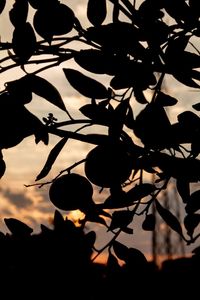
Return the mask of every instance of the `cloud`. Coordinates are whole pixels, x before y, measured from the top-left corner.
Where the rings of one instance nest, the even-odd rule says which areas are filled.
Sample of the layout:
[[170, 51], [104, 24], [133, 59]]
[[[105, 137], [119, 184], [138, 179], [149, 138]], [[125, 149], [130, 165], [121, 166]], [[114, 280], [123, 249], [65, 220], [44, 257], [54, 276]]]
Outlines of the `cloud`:
[[0, 191], [2, 195], [6, 198], [8, 202], [16, 207], [16, 208], [21, 209], [30, 207], [33, 204], [33, 200], [22, 192], [16, 192], [11, 190], [10, 188], [4, 189], [1, 188]]

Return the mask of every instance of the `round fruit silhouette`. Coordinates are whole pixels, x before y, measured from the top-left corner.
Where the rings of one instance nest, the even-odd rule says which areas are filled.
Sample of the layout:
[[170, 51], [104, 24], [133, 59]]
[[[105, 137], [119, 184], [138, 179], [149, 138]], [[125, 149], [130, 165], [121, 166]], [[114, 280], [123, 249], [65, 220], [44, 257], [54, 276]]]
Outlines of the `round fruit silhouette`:
[[89, 181], [85, 177], [80, 175], [76, 173], [70, 173], [61, 176], [56, 179], [51, 185], [49, 191], [49, 197], [51, 202], [58, 208], [64, 210], [74, 210], [78, 209], [83, 210], [92, 204], [93, 187]]
[[0, 178], [2, 178], [6, 170], [6, 164], [4, 160], [2, 159], [4, 158], [0, 158]]
[[49, 5], [47, 10], [45, 6], [37, 10], [34, 16], [34, 20], [33, 21], [36, 32], [42, 37], [48, 41], [51, 41], [54, 35], [61, 35], [69, 33], [73, 28], [75, 17], [73, 11], [67, 6], [63, 4], [58, 4], [52, 3], [54, 4]]
[[110, 145], [104, 145], [106, 146], [99, 145], [92, 149], [88, 154], [86, 158], [85, 167], [85, 173], [87, 177], [90, 181], [96, 185], [103, 187], [111, 187], [122, 183], [126, 181], [129, 177], [131, 173], [132, 169], [131, 157], [123, 145], [119, 144], [114, 144]]

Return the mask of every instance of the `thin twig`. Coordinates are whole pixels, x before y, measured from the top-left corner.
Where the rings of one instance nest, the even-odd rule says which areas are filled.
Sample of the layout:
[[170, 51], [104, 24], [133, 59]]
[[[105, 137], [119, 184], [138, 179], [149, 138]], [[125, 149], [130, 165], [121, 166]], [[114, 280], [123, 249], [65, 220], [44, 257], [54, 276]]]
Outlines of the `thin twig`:
[[45, 182], [41, 183], [29, 184], [28, 185], [24, 184], [25, 188], [26, 187], [38, 186], [40, 188], [44, 186], [44, 185], [51, 184], [53, 182], [65, 172], [69, 172], [74, 168], [82, 163], [86, 161], [86, 159], [83, 159], [75, 163], [69, 167], [59, 172], [59, 174], [50, 181]]
[[118, 237], [122, 230], [123, 229], [119, 229], [115, 234], [112, 239], [99, 250], [97, 250], [98, 252], [92, 259], [91, 261], [93, 262], [105, 249], [111, 245], [112, 245], [113, 241], [115, 241], [117, 237]]

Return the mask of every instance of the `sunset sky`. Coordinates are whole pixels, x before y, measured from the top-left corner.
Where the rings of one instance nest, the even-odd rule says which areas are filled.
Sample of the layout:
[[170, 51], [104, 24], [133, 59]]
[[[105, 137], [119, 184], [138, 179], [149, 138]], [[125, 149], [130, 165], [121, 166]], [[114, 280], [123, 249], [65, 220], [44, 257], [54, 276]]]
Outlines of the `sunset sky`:
[[[6, 164], [6, 172], [0, 182], [0, 230], [7, 231], [3, 221], [4, 218], [13, 217], [23, 221], [34, 228], [35, 232], [40, 231], [40, 223], [48, 225], [53, 215], [55, 208], [50, 202], [48, 198], [48, 185], [42, 188], [34, 187], [27, 188], [24, 185], [35, 183], [35, 179], [41, 170], [47, 158], [49, 152], [59, 139], [50, 135], [50, 142], [47, 147], [41, 142], [36, 146], [33, 136], [25, 139], [16, 147], [4, 150], [3, 153]], [[90, 102], [87, 98], [83, 97], [74, 90], [68, 83], [62, 70], [63, 67], [72, 67], [76, 65], [71, 61], [63, 64], [59, 67], [40, 73], [39, 76], [44, 77], [56, 86], [63, 98], [65, 104], [70, 113], [76, 118], [82, 116], [78, 110], [80, 106]], [[74, 163], [85, 157], [91, 146], [77, 141], [70, 141], [66, 145], [56, 161], [55, 165], [49, 174], [42, 182], [50, 180], [62, 170]], [[176, 121], [177, 114], [186, 109], [191, 109], [191, 104], [199, 101], [199, 92], [187, 88], [173, 80], [169, 77], [165, 84], [169, 94], [179, 99], [179, 104], [169, 112], [172, 122]], [[150, 242], [151, 236], [149, 233], [140, 230], [141, 222], [138, 217], [134, 231], [134, 235], [128, 236], [124, 234], [121, 238], [122, 241], [126, 241], [126, 245], [138, 248], [146, 253], [151, 252], [151, 246]], [[56, 118], [61, 121], [66, 119], [66, 115], [59, 109], [49, 103], [45, 100], [34, 95], [32, 102], [26, 107], [41, 119], [47, 116], [49, 112], [53, 113]], [[13, 1], [7, 1], [5, 12], [0, 17], [0, 29], [1, 41], [5, 42], [11, 40], [13, 28], [9, 25], [8, 16], [8, 11], [11, 9]], [[90, 26], [88, 21], [85, 19], [87, 0], [68, 0], [59, 2], [66, 4], [74, 10], [76, 15], [82, 22], [85, 27]], [[4, 82], [16, 79], [23, 74], [18, 70], [12, 70], [8, 72], [0, 74], [0, 90], [4, 89]], [[93, 225], [98, 234], [97, 243], [99, 246], [111, 237], [102, 226]], [[108, 85], [105, 77], [101, 76], [98, 78]], [[76, 172], [82, 172], [81, 167], [77, 167]], [[62, 212], [64, 216], [67, 212]], [[74, 212], [72, 216], [76, 217]]]

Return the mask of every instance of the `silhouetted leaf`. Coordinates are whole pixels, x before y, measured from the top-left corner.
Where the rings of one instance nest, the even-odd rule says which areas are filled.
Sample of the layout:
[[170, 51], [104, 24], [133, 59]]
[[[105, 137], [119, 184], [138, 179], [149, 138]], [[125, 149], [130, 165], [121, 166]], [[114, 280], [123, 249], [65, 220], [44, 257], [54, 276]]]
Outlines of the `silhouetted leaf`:
[[36, 47], [36, 37], [33, 29], [30, 23], [26, 23], [21, 27], [16, 27], [13, 33], [12, 43], [13, 45], [13, 50], [15, 53], [17, 57], [16, 59], [20, 62], [19, 63], [23, 64], [34, 54]]
[[112, 78], [110, 83], [111, 87], [117, 90], [126, 88], [133, 87], [136, 92], [136, 94], [143, 90], [146, 90], [149, 86], [154, 85], [155, 85], [157, 81], [152, 69], [151, 65], [144, 63], [137, 62], [133, 61], [128, 61], [123, 67], [120, 71], [116, 73], [116, 75]]
[[113, 137], [113, 138], [117, 138], [120, 137], [122, 129], [123, 129], [125, 118], [126, 120], [127, 112], [132, 109], [131, 108], [129, 104], [129, 99], [124, 99], [126, 100], [121, 101], [119, 105], [117, 106], [112, 115], [112, 119], [110, 120], [109, 129], [109, 135]]
[[148, 21], [150, 22], [154, 21], [163, 17], [163, 12], [159, 10], [162, 8], [163, 8], [163, 3], [159, 1], [145, 1], [141, 3], [138, 9], [139, 16], [148, 22]]
[[115, 240], [113, 243], [113, 249], [117, 257], [122, 260], [126, 261], [126, 260], [128, 257], [128, 252], [129, 248], [123, 244]]
[[111, 253], [109, 253], [109, 254], [106, 266], [107, 266], [108, 270], [109, 271], [114, 272], [119, 270], [120, 268], [120, 264], [119, 266], [118, 261], [116, 257]]
[[0, 3], [0, 15], [2, 13], [4, 9], [6, 4], [6, 0], [1, 0]]
[[54, 229], [59, 231], [62, 230], [63, 230], [65, 223], [65, 221], [61, 213], [57, 210], [55, 210], [54, 214], [53, 223], [54, 225]]
[[180, 22], [182, 20], [184, 21], [188, 19], [190, 15], [190, 12], [188, 4], [185, 1], [179, 0], [177, 2], [176, 0], [176, 5], [174, 5], [174, 2], [168, 1], [164, 1], [164, 7], [167, 13], [178, 22]]
[[127, 192], [127, 197], [130, 202], [134, 203], [134, 202], [139, 200], [143, 198], [152, 194], [156, 189], [156, 188], [153, 184], [147, 183], [141, 183], [143, 184], [136, 185]]
[[158, 200], [155, 200], [156, 208], [158, 212], [162, 218], [167, 224], [170, 228], [177, 232], [177, 233], [183, 237], [182, 229], [181, 225], [179, 221], [170, 211], [166, 209], [160, 204]]
[[184, 111], [178, 115], [177, 118], [179, 122], [184, 128], [185, 129], [189, 127], [190, 129], [191, 127], [191, 133], [192, 135], [192, 131], [199, 127], [200, 125], [200, 119], [198, 115], [190, 111]]
[[68, 139], [69, 138], [63, 138], [56, 144], [50, 152], [48, 156], [47, 160], [43, 168], [39, 174], [37, 175], [36, 180], [36, 181], [41, 179], [48, 175], [48, 174], [52, 167], [56, 159], [60, 153], [62, 149], [66, 143]]
[[200, 151], [199, 135], [199, 130], [197, 130], [197, 134], [195, 138], [193, 140], [192, 138], [191, 149], [191, 155], [195, 158], [199, 155]]
[[147, 214], [145, 217], [145, 218], [142, 224], [142, 229], [148, 231], [153, 231], [155, 228], [155, 221], [156, 223], [155, 215], [151, 214]]
[[187, 45], [190, 38], [190, 36], [188, 35], [179, 35], [173, 39], [170, 39], [168, 43], [167, 49], [166, 50], [166, 54], [167, 56], [171, 56], [173, 59], [173, 55], [176, 53], [183, 53]]
[[200, 85], [195, 82], [191, 77], [192, 75], [191, 71], [186, 70], [182, 70], [182, 69], [178, 72], [179, 71], [173, 72], [173, 76], [179, 81], [183, 84], [190, 87], [195, 88], [200, 88]]
[[61, 110], [66, 111], [65, 105], [60, 94], [56, 88], [49, 82], [45, 79], [41, 77], [34, 75], [27, 75], [25, 79], [30, 88], [31, 91], [39, 96], [44, 98], [52, 104], [56, 106], [61, 109]]
[[182, 58], [181, 58], [184, 64], [184, 67], [187, 67], [188, 69], [199, 68], [200, 66], [200, 58], [198, 54], [197, 56], [197, 54], [186, 51], [184, 51], [182, 55]]
[[194, 254], [199, 256], [200, 254], [200, 246], [196, 247], [192, 250], [192, 254], [193, 252]]
[[200, 190], [196, 190], [198, 191], [193, 192], [190, 196], [187, 202], [185, 209], [188, 214], [193, 213], [194, 213], [198, 210], [200, 209]]
[[1, 105], [0, 131], [0, 149], [13, 147], [20, 143], [24, 138], [30, 136], [34, 134], [36, 143], [42, 140], [46, 144], [48, 144], [48, 133], [45, 127], [41, 121], [24, 106], [20, 103], [13, 101], [13, 99], [7, 92], [0, 95]]
[[112, 220], [110, 225], [109, 230], [113, 230], [117, 228], [126, 228], [132, 221], [133, 217], [133, 213], [131, 211], [127, 210], [124, 210], [120, 211], [115, 211], [112, 215]]
[[38, 9], [43, 1], [44, 2], [46, 1], [36, 0], [28, 0], [28, 1], [30, 4], [34, 9]]
[[191, 70], [191, 74], [190, 72], [191, 76], [191, 79], [192, 77], [195, 81], [196, 80], [200, 81], [200, 72], [196, 70]]
[[85, 234], [85, 239], [87, 243], [87, 245], [91, 248], [93, 247], [96, 240], [96, 235], [95, 231], [89, 231], [89, 232]]
[[148, 102], [145, 97], [142, 90], [140, 89], [135, 88], [134, 91], [134, 95], [137, 102], [141, 104], [147, 104]]
[[21, 221], [14, 218], [4, 218], [4, 221], [6, 225], [11, 232], [14, 236], [29, 236], [33, 231], [34, 230], [27, 225]]
[[133, 111], [130, 105], [127, 113], [125, 117], [124, 123], [128, 128], [133, 129], [134, 127], [134, 118]]
[[28, 83], [26, 79], [28, 77], [26, 76], [25, 76], [13, 81], [6, 82], [5, 85], [7, 91], [14, 101], [17, 101], [17, 103], [27, 104], [27, 103], [31, 102], [32, 98], [32, 92]]
[[190, 197], [190, 185], [188, 181], [183, 180], [180, 178], [178, 178], [176, 183], [177, 189], [183, 201], [183, 203], [187, 203], [189, 201]]
[[78, 64], [87, 71], [99, 74], [105, 74], [114, 75], [119, 67], [120, 63], [120, 58], [118, 58], [110, 53], [107, 53], [107, 52], [94, 49], [85, 49], [87, 50], [82, 50], [76, 53], [75, 52], [74, 59], [77, 64]]
[[84, 213], [86, 213], [86, 217], [85, 219], [86, 221], [98, 223], [103, 225], [107, 227], [107, 225], [105, 219], [99, 216], [98, 214], [94, 213], [92, 213], [88, 212], [90, 213], [85, 212], [84, 210]]
[[103, 124], [107, 124], [106, 125], [110, 123], [112, 118], [113, 114], [110, 110], [106, 108], [96, 104], [87, 104], [83, 106], [79, 109], [81, 112], [81, 113], [95, 122]]
[[187, 234], [192, 238], [195, 228], [199, 225], [200, 221], [200, 214], [196, 214], [192, 213], [193, 214], [189, 214], [185, 216], [184, 221], [184, 225], [187, 231]]
[[145, 41], [146, 39], [149, 44], [154, 43], [154, 44], [159, 46], [163, 44], [166, 40], [168, 36], [169, 32], [169, 28], [168, 25], [161, 20], [156, 20], [156, 22], [154, 21], [143, 23], [142, 31]]
[[192, 106], [195, 110], [200, 111], [200, 103], [195, 103], [197, 104], [193, 104]]
[[155, 149], [160, 149], [167, 148], [171, 145], [172, 141], [171, 130], [171, 124], [169, 119], [164, 108], [160, 104], [156, 103], [149, 103], [137, 116], [135, 119], [134, 130], [137, 137], [139, 137], [145, 146]]
[[130, 23], [126, 22], [120, 22], [113, 23], [109, 23], [105, 25], [101, 25], [96, 27], [89, 27], [85, 34], [88, 39], [93, 41], [103, 46], [106, 50], [113, 51], [119, 53], [129, 53], [138, 58], [139, 57], [141, 58], [144, 54], [146, 52], [144, 47], [139, 42], [140, 33], [138, 29]]
[[106, 17], [107, 11], [106, 4], [106, 0], [97, 0], [99, 1], [93, 0], [88, 0], [87, 11], [87, 17], [90, 22], [95, 26], [101, 25]]
[[69, 69], [63, 69], [65, 75], [67, 79], [73, 88], [74, 88], [80, 93], [86, 97], [97, 99], [104, 99], [109, 97], [109, 91], [99, 82], [87, 76], [82, 74], [81, 72], [71, 69], [67, 68]]
[[155, 100], [155, 102], [157, 102], [162, 106], [172, 106], [174, 105], [179, 101], [173, 97], [162, 92], [159, 92]]
[[28, 14], [28, 4], [27, 0], [16, 0], [14, 4], [13, 3], [13, 7], [10, 11], [9, 14], [10, 20], [14, 27], [21, 26], [19, 27], [23, 27], [26, 23], [26, 21]]
[[163, 153], [160, 153], [155, 159], [154, 163], [163, 171], [170, 177], [172, 177], [190, 182], [195, 182], [199, 181], [200, 176], [200, 172], [199, 170], [200, 166], [200, 162], [198, 159], [192, 158], [186, 158], [174, 157], [167, 155]]
[[122, 190], [121, 185], [119, 190], [118, 188], [114, 193], [111, 189], [111, 195], [109, 196], [108, 197], [103, 204], [99, 204], [105, 209], [122, 208], [126, 207], [130, 205], [132, 205], [132, 200], [129, 204], [126, 200], [126, 192]]
[[52, 234], [52, 230], [43, 224], [40, 225], [41, 230], [41, 234], [44, 235], [50, 236]]
[[128, 250], [128, 254], [126, 260], [125, 258], [126, 265], [126, 269], [127, 267], [130, 271], [136, 269], [134, 270], [140, 271], [140, 272], [144, 270], [144, 269], [147, 265], [147, 260], [144, 254], [139, 250], [135, 248], [129, 248]]

